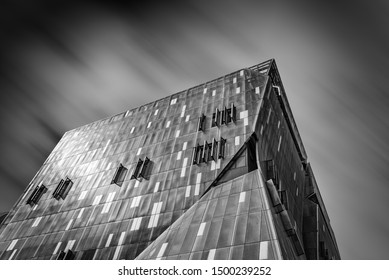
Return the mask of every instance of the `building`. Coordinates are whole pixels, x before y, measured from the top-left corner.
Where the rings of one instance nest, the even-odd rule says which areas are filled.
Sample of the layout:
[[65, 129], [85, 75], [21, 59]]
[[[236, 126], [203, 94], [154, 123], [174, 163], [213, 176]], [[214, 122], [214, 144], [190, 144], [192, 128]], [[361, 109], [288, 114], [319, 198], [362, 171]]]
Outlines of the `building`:
[[334, 234], [286, 96], [274, 59], [247, 68], [106, 119], [66, 132], [10, 212], [0, 229], [0, 259], [336, 259], [340, 258]]

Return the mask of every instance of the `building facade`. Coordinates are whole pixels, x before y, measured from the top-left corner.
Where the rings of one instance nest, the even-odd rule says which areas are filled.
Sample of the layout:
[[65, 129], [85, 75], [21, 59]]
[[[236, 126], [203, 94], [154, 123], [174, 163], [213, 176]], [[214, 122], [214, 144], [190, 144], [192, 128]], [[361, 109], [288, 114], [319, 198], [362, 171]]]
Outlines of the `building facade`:
[[272, 59], [109, 118], [66, 132], [0, 226], [0, 259], [340, 259], [334, 234], [288, 102], [276, 64]]

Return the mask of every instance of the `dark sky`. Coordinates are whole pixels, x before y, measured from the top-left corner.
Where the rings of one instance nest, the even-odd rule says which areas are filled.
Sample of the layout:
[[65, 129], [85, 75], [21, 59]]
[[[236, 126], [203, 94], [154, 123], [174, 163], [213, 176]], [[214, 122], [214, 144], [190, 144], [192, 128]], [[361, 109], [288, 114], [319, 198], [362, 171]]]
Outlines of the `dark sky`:
[[383, 1], [194, 1], [170, 1], [166, 4], [152, 5], [150, 1], [137, 1], [145, 4], [105, 4], [101, 2], [29, 1], [13, 0], [0, 3], [0, 155], [0, 212], [9, 210], [47, 157], [65, 131], [144, 104], [248, 66], [254, 65], [270, 58], [275, 58], [298, 126], [334, 229], [342, 258], [347, 259], [389, 259], [389, 163], [389, 98], [387, 94], [389, 61], [389, 1]]

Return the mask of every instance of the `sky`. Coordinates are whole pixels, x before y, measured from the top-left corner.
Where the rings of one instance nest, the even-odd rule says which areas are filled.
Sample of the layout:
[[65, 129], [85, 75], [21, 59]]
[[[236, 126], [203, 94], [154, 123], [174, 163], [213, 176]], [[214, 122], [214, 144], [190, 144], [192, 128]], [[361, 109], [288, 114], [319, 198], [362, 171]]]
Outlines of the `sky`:
[[389, 98], [387, 94], [389, 61], [389, 1], [350, 1], [340, 0], [333, 4], [328, 1], [172, 1], [156, 4], [149, 1], [136, 1], [142, 4], [89, 1], [40, 1], [4, 0], [0, 6], [0, 162], [0, 212], [8, 211], [16, 201], [64, 133], [69, 130], [150, 102], [271, 58], [275, 58], [290, 104], [335, 233], [342, 259], [389, 259], [389, 169]]

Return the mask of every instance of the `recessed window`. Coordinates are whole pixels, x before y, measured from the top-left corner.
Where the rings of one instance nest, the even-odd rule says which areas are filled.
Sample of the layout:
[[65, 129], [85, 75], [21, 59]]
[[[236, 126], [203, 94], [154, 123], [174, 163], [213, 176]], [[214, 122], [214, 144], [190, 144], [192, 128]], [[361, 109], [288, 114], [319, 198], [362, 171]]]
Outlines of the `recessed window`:
[[137, 180], [141, 178], [147, 179], [149, 175], [151, 167], [151, 163], [150, 159], [146, 157], [145, 160], [139, 159], [133, 174], [131, 177], [131, 179], [137, 179]]
[[73, 184], [73, 183], [68, 177], [64, 180], [62, 179], [55, 190], [53, 194], [53, 197], [58, 200], [61, 199], [59, 198], [65, 199], [71, 188]]
[[127, 173], [127, 168], [126, 168], [121, 164], [120, 164], [116, 171], [114, 176], [111, 182], [111, 184], [116, 184], [120, 186], [121, 186], [124, 181], [125, 177]]
[[27, 204], [29, 204], [31, 206], [35, 206], [38, 202], [44, 193], [46, 193], [47, 189], [44, 185], [41, 185], [36, 187], [28, 199], [26, 203]]
[[70, 249], [65, 253], [64, 251], [60, 251], [60, 252], [57, 257], [57, 260], [73, 260], [75, 256], [75, 254]]
[[218, 127], [224, 124], [228, 125], [231, 121], [236, 122], [236, 108], [232, 102], [230, 108], [225, 107], [224, 110], [220, 111], [217, 107], [215, 113], [213, 113], [212, 118], [212, 127], [218, 126]]
[[199, 118], [198, 125], [198, 129], [196, 130], [200, 131], [204, 131], [205, 129], [205, 121], [206, 117], [203, 113]]
[[206, 142], [205, 140], [203, 145], [201, 145], [197, 144], [193, 151], [193, 157], [192, 163], [194, 164], [198, 164], [203, 162], [207, 163], [207, 162], [212, 160], [216, 162], [218, 158], [224, 158], [225, 152], [225, 146], [226, 140], [222, 137], [219, 142], [214, 139], [213, 139], [211, 143]]

